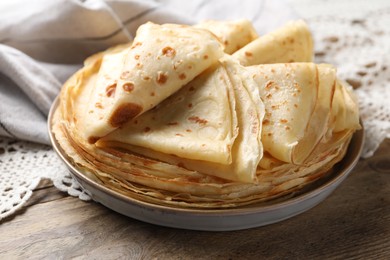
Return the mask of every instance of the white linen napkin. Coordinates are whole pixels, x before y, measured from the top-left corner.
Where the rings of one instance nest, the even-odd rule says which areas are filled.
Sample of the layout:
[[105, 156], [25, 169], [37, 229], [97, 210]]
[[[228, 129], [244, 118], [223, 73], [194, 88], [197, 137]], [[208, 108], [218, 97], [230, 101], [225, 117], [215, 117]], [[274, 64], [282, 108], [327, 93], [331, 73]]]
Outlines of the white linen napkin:
[[176, 0], [145, 1], [115, 0], [30, 0], [0, 1], [0, 135], [17, 139], [49, 144], [46, 125], [46, 119], [50, 106], [65, 80], [81, 66], [84, 59], [90, 55], [114, 45], [132, 40], [139, 25], [149, 21], [160, 23], [176, 23], [191, 24], [203, 19], [213, 19], [226, 20], [244, 18], [251, 20], [260, 34], [269, 31], [296, 17], [284, 1], [249, 0], [245, 1], [237, 0], [217, 0], [213, 1], [201, 0], [186, 1]]

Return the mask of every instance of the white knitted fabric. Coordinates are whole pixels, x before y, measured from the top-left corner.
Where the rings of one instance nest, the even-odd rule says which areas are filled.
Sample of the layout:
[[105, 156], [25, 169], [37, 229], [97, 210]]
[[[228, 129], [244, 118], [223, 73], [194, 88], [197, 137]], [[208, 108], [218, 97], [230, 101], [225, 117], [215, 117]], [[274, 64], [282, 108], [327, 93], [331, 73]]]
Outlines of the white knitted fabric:
[[[390, 26], [390, 1], [369, 1], [361, 0], [357, 1], [335, 0], [322, 1], [300, 0], [290, 0], [291, 4], [299, 16], [305, 19], [311, 28], [315, 40], [316, 62], [324, 62], [334, 64], [338, 69], [339, 77], [345, 80], [355, 87], [359, 100], [362, 118], [366, 131], [366, 139], [363, 156], [367, 157], [372, 155], [385, 138], [390, 138], [390, 106], [387, 102], [390, 98]], [[13, 214], [24, 205], [29, 198], [41, 179], [51, 179], [57, 188], [83, 200], [91, 199], [70, 176], [68, 171], [52, 149], [48, 146], [0, 137], [0, 201], [0, 220]]]

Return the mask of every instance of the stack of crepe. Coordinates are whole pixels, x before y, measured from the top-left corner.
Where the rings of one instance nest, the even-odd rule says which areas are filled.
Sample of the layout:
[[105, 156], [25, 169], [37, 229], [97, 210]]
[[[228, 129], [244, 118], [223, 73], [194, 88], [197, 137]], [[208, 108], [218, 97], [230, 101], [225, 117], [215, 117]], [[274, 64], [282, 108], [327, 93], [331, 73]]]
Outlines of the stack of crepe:
[[233, 21], [206, 21], [194, 26], [171, 24], [158, 25], [149, 22], [140, 26], [132, 43], [115, 47], [86, 59], [84, 67], [69, 79], [62, 88], [58, 107], [54, 114], [52, 130], [63, 151], [81, 172], [95, 176], [103, 185], [135, 199], [162, 205], [197, 208], [220, 208], [237, 207], [272, 199], [294, 192], [324, 176], [344, 156], [353, 133], [360, 128], [357, 103], [349, 86], [337, 78], [335, 68], [327, 64], [313, 64], [313, 41], [304, 21], [290, 22], [282, 28], [259, 37], [249, 21]]

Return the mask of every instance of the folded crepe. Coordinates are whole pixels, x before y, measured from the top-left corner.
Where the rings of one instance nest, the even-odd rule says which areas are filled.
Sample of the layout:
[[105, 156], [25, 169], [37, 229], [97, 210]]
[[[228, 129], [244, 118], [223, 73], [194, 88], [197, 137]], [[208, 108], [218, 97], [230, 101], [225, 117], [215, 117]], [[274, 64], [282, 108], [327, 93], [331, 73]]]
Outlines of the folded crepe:
[[206, 30], [189, 26], [171, 24], [159, 25], [149, 22], [139, 27], [137, 34], [131, 46], [120, 53], [105, 56], [102, 61], [102, 65], [97, 76], [97, 81], [91, 92], [85, 116], [93, 119], [88, 121], [84, 130], [85, 136], [92, 143], [141, 114], [151, 109], [190, 81], [199, 74], [217, 61], [223, 54], [222, 45], [214, 35]]
[[248, 67], [259, 87], [261, 96], [265, 106], [265, 117], [263, 123], [262, 140], [265, 150], [271, 154], [274, 158], [285, 162], [297, 164], [302, 164], [318, 143], [327, 131], [333, 96], [335, 90], [336, 78], [335, 69], [327, 65], [317, 65], [313, 63], [287, 63], [283, 64], [260, 65]]
[[[222, 47], [207, 30], [190, 28], [186, 26], [146, 24], [157, 30], [169, 30], [169, 46], [175, 45], [176, 55], [182, 55], [183, 63], [204, 68], [197, 73], [191, 74], [191, 79], [171, 93], [154, 90], [159, 101], [149, 99], [151, 88], [157, 87], [154, 81], [135, 92], [131, 91], [134, 96], [122, 93], [124, 102], [131, 100], [143, 106], [153, 101], [153, 106], [134, 116], [131, 111], [127, 111], [123, 122], [118, 126], [111, 126], [107, 120], [117, 104], [116, 95], [121, 92], [116, 89], [114, 98], [107, 98], [106, 86], [114, 83], [121, 87], [128, 78], [120, 79], [134, 50], [143, 46], [134, 45], [140, 38], [138, 34], [133, 44], [119, 46], [97, 54], [87, 59], [83, 68], [72, 76], [64, 85], [61, 91], [59, 106], [53, 115], [52, 130], [61, 148], [78, 170], [111, 189], [130, 197], [155, 204], [179, 207], [202, 208], [221, 208], [238, 207], [269, 200], [294, 192], [326, 175], [344, 156], [353, 133], [359, 128], [357, 103], [350, 88], [336, 77], [334, 67], [325, 64], [303, 63], [267, 64], [244, 67], [233, 55], [219, 54], [213, 56], [214, 62], [204, 63], [204, 59], [197, 59], [185, 54], [194, 51], [180, 40], [182, 36], [206, 38], [218, 53], [222, 53]], [[166, 62], [157, 62], [143, 69], [152, 75], [165, 70]], [[162, 54], [160, 42], [155, 40], [149, 44], [159, 46], [148, 49], [154, 58]], [[197, 41], [188, 38], [186, 42]], [[139, 71], [134, 67], [132, 72]]]
[[232, 160], [231, 149], [238, 133], [238, 127], [233, 86], [224, 68], [220, 65], [216, 65], [200, 75], [173, 95], [163, 101], [153, 109], [148, 111], [136, 118], [131, 120], [118, 129], [112, 132], [99, 140], [95, 145], [102, 146], [113, 145], [124, 146], [129, 145], [142, 147], [183, 158], [208, 161], [225, 164], [230, 164]]
[[313, 41], [308, 27], [304, 21], [300, 20], [287, 23], [286, 25], [274, 31], [260, 37], [248, 44], [234, 53], [233, 55], [242, 65], [246, 66], [262, 64], [277, 63], [306, 62], [313, 62]]
[[207, 29], [215, 35], [216, 35], [224, 47], [224, 52], [228, 54], [232, 54], [258, 37], [258, 35], [250, 21], [245, 19], [239, 19], [241, 20], [226, 21], [206, 20], [199, 23], [195, 27]]
[[352, 87], [347, 84], [347, 83], [337, 79], [336, 85], [335, 92], [333, 96], [332, 108], [330, 118], [330, 125], [328, 131], [331, 132], [340, 132], [349, 129], [359, 129], [359, 115], [358, 102], [356, 96], [354, 95]]

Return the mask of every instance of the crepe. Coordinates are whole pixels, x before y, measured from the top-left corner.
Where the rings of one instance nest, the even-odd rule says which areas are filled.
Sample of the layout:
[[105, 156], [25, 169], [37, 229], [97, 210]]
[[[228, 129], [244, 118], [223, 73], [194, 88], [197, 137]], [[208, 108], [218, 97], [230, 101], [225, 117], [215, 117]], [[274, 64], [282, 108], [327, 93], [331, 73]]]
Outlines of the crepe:
[[155, 108], [129, 122], [121, 128], [104, 137], [96, 145], [100, 147], [121, 147], [149, 157], [179, 165], [189, 169], [199, 171], [226, 179], [245, 182], [254, 182], [256, 178], [255, 174], [256, 168], [262, 154], [262, 146], [259, 139], [264, 111], [255, 82], [242, 70], [239, 64], [225, 56], [217, 66], [205, 72]]
[[85, 118], [94, 118], [89, 120], [84, 131], [85, 136], [90, 142], [94, 142], [125, 123], [129, 120], [153, 108], [163, 100], [175, 92], [217, 61], [223, 54], [222, 45], [210, 31], [188, 26], [170, 24], [158, 25], [149, 22], [139, 27], [137, 34], [131, 47], [113, 55], [107, 55], [103, 58], [102, 65], [98, 74], [96, 83], [90, 95], [89, 105], [86, 110]]
[[246, 66], [262, 64], [277, 63], [306, 62], [313, 62], [313, 41], [307, 25], [301, 20], [290, 22], [284, 26], [274, 31], [260, 37], [248, 44], [234, 53], [233, 55], [242, 65]]
[[334, 91], [335, 77], [335, 71], [329, 68], [311, 63], [293, 63], [289, 64], [278, 64], [253, 66], [248, 69], [252, 72], [253, 76], [259, 87], [261, 96], [265, 106], [265, 117], [263, 123], [262, 140], [265, 150], [275, 158], [284, 162], [293, 163], [302, 163], [307, 156], [309, 155], [326, 131], [327, 122], [330, 112], [332, 95]]
[[245, 19], [239, 19], [241, 20], [226, 21], [206, 20], [199, 23], [194, 27], [207, 29], [217, 36], [220, 41], [224, 47], [224, 53], [231, 54], [240, 49], [244, 46], [258, 37], [257, 33], [250, 21]]
[[118, 129], [99, 140], [97, 144], [101, 146], [110, 142], [115, 142], [142, 147], [184, 158], [228, 164], [232, 162], [231, 149], [238, 133], [237, 117], [235, 111], [235, 101], [232, 85], [225, 70], [219, 65], [206, 71], [176, 93], [160, 103], [157, 107], [130, 121]]
[[[54, 114], [52, 128], [55, 137], [66, 157], [79, 171], [110, 189], [135, 199], [155, 204], [180, 208], [235, 208], [271, 200], [295, 192], [324, 177], [344, 157], [353, 134], [360, 127], [357, 101], [348, 85], [336, 77], [336, 70], [332, 65], [301, 62], [242, 66], [234, 55], [223, 54], [222, 47], [207, 30], [195, 29], [212, 42], [217, 42], [219, 57], [185, 84], [155, 103], [153, 108], [143, 111], [117, 127], [110, 126], [104, 136], [91, 140], [91, 127], [96, 130], [96, 119], [107, 117], [115, 104], [116, 98], [103, 98], [99, 104], [95, 103], [98, 91], [103, 90], [102, 86], [121, 81], [120, 77], [133, 44], [119, 46], [97, 54], [87, 59], [83, 68], [73, 75], [62, 88], [58, 107]], [[170, 28], [179, 47], [183, 27], [178, 25], [164, 25], [159, 27]], [[140, 103], [144, 102], [143, 97], [149, 93], [151, 84], [137, 94]], [[198, 62], [204, 65], [202, 60], [190, 59], [196, 67]], [[159, 69], [151, 66], [147, 68], [152, 73]], [[180, 45], [183, 51], [193, 53], [186, 47]], [[161, 51], [160, 47], [154, 49], [154, 56]], [[153, 45], [159, 46], [159, 42], [153, 41]], [[191, 33], [190, 38], [198, 36]]]
[[329, 131], [334, 132], [338, 132], [343, 131], [347, 129], [360, 129], [359, 118], [359, 113], [358, 102], [356, 97], [353, 92], [352, 87], [347, 84], [347, 83], [337, 79], [336, 86], [334, 96], [332, 104], [332, 109], [330, 117], [330, 121]]

